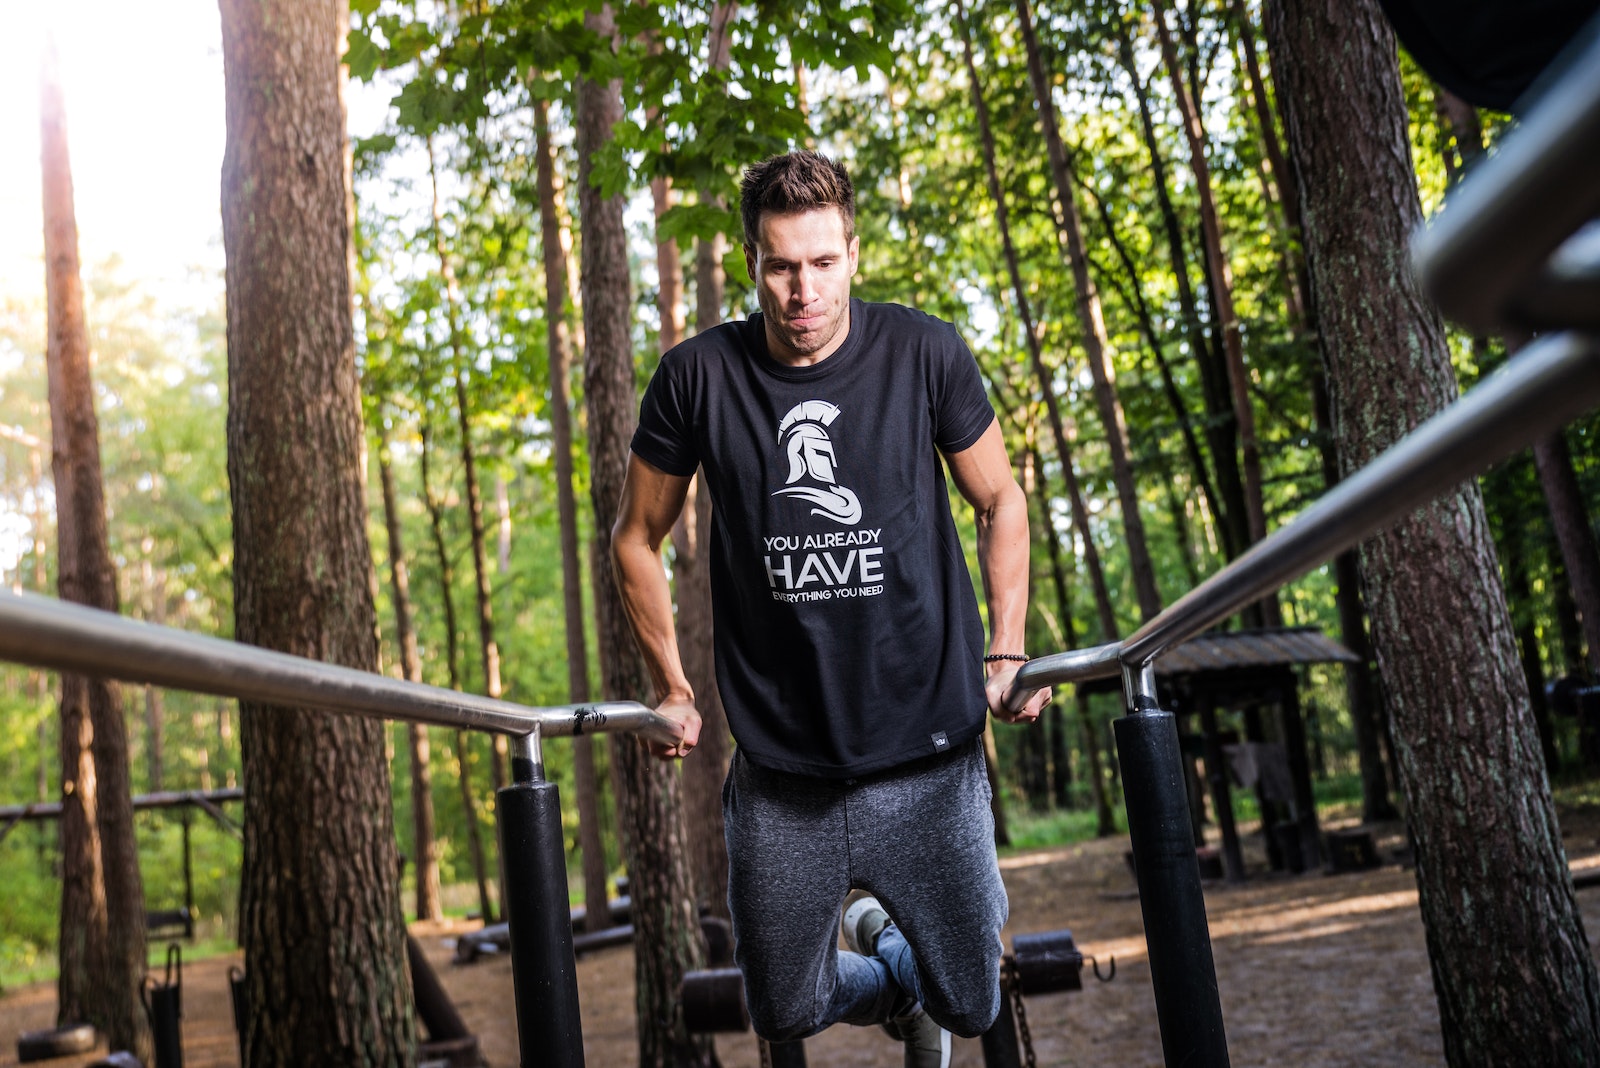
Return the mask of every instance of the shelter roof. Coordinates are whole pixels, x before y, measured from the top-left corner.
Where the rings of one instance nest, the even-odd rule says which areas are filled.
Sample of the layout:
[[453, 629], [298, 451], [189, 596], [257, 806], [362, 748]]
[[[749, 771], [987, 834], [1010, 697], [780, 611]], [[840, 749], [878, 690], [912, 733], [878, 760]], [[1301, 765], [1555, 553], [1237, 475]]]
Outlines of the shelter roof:
[[1343, 645], [1313, 627], [1298, 627], [1205, 633], [1171, 648], [1158, 656], [1154, 664], [1156, 675], [1165, 677], [1226, 670], [1288, 666], [1298, 664], [1333, 662], [1349, 663], [1358, 661], [1358, 657]]

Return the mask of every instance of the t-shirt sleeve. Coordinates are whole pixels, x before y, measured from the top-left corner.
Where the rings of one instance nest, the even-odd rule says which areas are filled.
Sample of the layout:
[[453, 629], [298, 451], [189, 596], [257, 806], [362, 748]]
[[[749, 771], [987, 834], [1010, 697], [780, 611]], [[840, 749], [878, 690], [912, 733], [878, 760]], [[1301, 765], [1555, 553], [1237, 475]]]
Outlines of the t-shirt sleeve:
[[941, 347], [934, 391], [935, 444], [946, 455], [961, 452], [975, 444], [988, 428], [995, 417], [975, 357], [954, 327], [946, 327], [947, 335]]
[[639, 422], [631, 442], [631, 450], [642, 459], [669, 475], [686, 477], [694, 474], [700, 463], [693, 431], [692, 408], [689, 402], [682, 362], [663, 359], [646, 389], [641, 405]]

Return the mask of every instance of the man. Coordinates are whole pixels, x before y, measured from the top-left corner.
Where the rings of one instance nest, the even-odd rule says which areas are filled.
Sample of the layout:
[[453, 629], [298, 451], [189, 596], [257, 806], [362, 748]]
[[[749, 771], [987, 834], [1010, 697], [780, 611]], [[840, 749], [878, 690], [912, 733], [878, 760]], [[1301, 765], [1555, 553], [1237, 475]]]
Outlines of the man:
[[[658, 757], [685, 757], [697, 742], [701, 722], [675, 644], [669, 584], [659, 552], [700, 467], [716, 508], [711, 567], [718, 684], [737, 747], [724, 791], [731, 916], [753, 1025], [769, 1041], [802, 1038], [837, 1022], [879, 1023], [905, 1043], [907, 1066], [946, 1066], [952, 1031], [969, 1037], [987, 1031], [998, 1011], [998, 973], [1007, 903], [997, 866], [980, 736], [989, 711], [1012, 722], [1037, 718], [1045, 692], [1013, 716], [1000, 703], [1022, 660], [1029, 545], [1026, 509], [972, 355], [952, 326], [913, 310], [850, 299], [859, 250], [853, 189], [843, 167], [814, 153], [797, 151], [749, 168], [740, 193], [746, 263], [759, 295], [760, 314], [701, 333], [665, 355], [644, 399], [612, 543], [620, 593], [653, 680], [660, 712], [684, 728], [679, 745], [654, 747]], [[976, 600], [949, 508], [941, 454], [959, 491], [974, 507], [991, 633], [987, 658]], [[840, 906], [850, 890], [866, 891], [844, 914], [845, 954], [837, 949]]]

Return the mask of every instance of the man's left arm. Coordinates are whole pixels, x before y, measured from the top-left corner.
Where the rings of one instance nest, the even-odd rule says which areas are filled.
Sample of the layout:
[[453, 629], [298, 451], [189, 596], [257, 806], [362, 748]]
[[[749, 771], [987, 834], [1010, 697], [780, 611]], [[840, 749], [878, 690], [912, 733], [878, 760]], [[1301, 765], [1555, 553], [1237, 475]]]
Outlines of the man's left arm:
[[[978, 441], [966, 449], [946, 456], [951, 476], [959, 492], [975, 509], [979, 566], [988, 610], [991, 654], [1019, 654], [1024, 651], [1025, 621], [1028, 600], [1030, 540], [1026, 499], [1013, 474], [998, 422], [993, 420]], [[1007, 713], [1002, 700], [1021, 664], [1010, 660], [986, 663], [986, 692], [991, 713], [1007, 722], [1028, 722], [1036, 719], [1049, 698], [1049, 690], [1037, 690], [1018, 714]]]

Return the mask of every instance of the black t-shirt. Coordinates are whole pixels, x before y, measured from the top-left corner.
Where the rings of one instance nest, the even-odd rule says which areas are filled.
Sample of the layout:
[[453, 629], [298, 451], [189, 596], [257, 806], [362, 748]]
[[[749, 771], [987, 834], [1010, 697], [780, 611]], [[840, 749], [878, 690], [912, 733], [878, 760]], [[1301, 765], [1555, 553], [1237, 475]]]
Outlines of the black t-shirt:
[[689, 476], [702, 466], [717, 517], [710, 551], [717, 677], [732, 732], [748, 759], [774, 769], [832, 777], [859, 775], [953, 748], [981, 733], [986, 713], [981, 664], [983, 631], [964, 552], [953, 524], [940, 453], [957, 453], [976, 443], [994, 418], [974, 358], [953, 326], [907, 307], [852, 301], [848, 338], [830, 357], [810, 366], [790, 367], [770, 358], [761, 314], [699, 334], [666, 353], [646, 392], [631, 449], [645, 461], [670, 475]]

